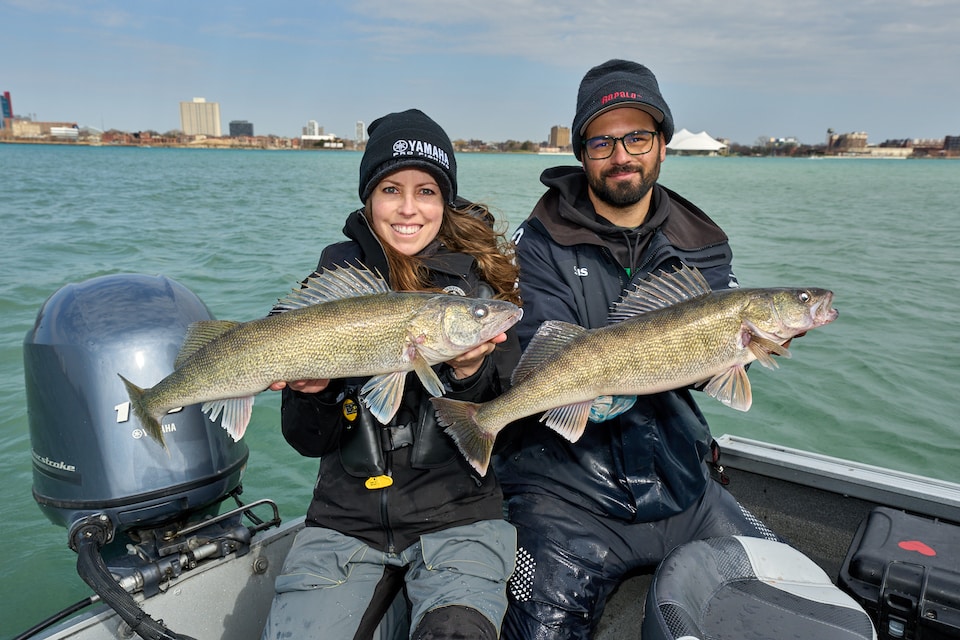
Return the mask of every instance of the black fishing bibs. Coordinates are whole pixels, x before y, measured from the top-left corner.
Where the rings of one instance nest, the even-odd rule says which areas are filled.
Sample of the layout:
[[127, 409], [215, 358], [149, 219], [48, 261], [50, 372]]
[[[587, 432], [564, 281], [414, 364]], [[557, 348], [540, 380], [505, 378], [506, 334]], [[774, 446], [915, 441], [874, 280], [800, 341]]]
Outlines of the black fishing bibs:
[[359, 397], [357, 387], [349, 387], [341, 400], [342, 424], [339, 452], [342, 466], [349, 475], [366, 480], [390, 474], [386, 455], [403, 447], [412, 447], [410, 464], [413, 468], [426, 470], [443, 466], [455, 460], [458, 453], [452, 439], [444, 434], [429, 403], [418, 403], [416, 412], [412, 411], [406, 401], [388, 425], [380, 424]]

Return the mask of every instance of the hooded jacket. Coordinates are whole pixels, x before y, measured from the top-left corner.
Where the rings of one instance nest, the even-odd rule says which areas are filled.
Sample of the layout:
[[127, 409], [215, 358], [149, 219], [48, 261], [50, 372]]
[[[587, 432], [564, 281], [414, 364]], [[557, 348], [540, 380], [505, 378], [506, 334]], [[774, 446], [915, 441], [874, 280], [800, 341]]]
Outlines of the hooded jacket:
[[[636, 230], [615, 226], [597, 215], [589, 198], [585, 174], [580, 167], [557, 167], [544, 171], [540, 179], [549, 189], [514, 234], [525, 314], [516, 328], [524, 348], [543, 321], [551, 319], [575, 323], [590, 329], [606, 325], [609, 309], [630, 282], [684, 264], [699, 268], [714, 289], [738, 286], [731, 267], [732, 255], [726, 234], [696, 206], [659, 184], [654, 185], [652, 207], [646, 221]], [[494, 462], [505, 494], [534, 493], [553, 495], [595, 513], [631, 522], [657, 521], [686, 510], [703, 493], [709, 474], [706, 466], [713, 438], [689, 388], [638, 397], [633, 407], [621, 415], [601, 423], [589, 423], [578, 443], [571, 443], [538, 422], [539, 415], [509, 426]]]
[[[406, 377], [401, 407], [388, 425], [381, 425], [357, 396], [367, 377], [335, 380], [321, 393], [305, 394], [285, 388], [282, 397], [281, 421], [284, 438], [302, 455], [320, 457], [320, 469], [306, 520], [307, 525], [330, 528], [359, 539], [380, 550], [398, 553], [424, 534], [487, 519], [502, 519], [502, 494], [494, 473], [481, 478], [476, 474], [437, 423], [430, 397], [414, 373]], [[513, 331], [473, 376], [458, 381], [447, 364], [434, 365], [449, 398], [481, 402], [496, 397], [520, 352]], [[376, 269], [388, 279], [388, 266], [380, 244], [368, 226], [361, 209], [349, 215], [343, 231], [350, 240], [328, 246], [323, 252], [317, 270], [357, 263]], [[436, 242], [422, 252], [434, 286], [476, 297], [492, 294], [492, 289], [479, 278], [473, 256], [449, 252]]]

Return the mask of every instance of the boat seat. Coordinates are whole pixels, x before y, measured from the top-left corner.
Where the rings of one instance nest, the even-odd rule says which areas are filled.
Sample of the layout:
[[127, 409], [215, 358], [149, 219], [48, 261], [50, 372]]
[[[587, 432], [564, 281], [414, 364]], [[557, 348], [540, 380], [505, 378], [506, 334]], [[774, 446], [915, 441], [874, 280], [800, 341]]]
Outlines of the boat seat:
[[868, 614], [849, 596], [833, 584], [825, 572], [808, 557], [784, 543], [758, 538], [731, 536], [691, 542], [672, 550], [660, 564], [650, 584], [642, 627], [642, 640], [730, 640], [800, 638], [827, 640], [877, 639], [876, 633]]

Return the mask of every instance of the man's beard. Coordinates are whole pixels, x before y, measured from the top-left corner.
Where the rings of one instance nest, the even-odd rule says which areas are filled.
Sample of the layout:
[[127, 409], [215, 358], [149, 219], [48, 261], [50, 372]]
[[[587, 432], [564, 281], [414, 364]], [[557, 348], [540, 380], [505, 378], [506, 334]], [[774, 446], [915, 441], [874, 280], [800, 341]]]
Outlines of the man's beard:
[[[607, 183], [603, 174], [599, 176], [587, 171], [587, 178], [590, 188], [601, 201], [613, 207], [624, 208], [637, 204], [652, 188], [659, 176], [660, 163], [658, 161], [651, 169], [649, 174], [644, 173], [642, 168], [638, 166], [634, 170], [640, 175], [641, 179], [639, 184], [624, 182], [619, 182], [612, 186]], [[606, 173], [622, 171], [623, 166], [609, 168]]]

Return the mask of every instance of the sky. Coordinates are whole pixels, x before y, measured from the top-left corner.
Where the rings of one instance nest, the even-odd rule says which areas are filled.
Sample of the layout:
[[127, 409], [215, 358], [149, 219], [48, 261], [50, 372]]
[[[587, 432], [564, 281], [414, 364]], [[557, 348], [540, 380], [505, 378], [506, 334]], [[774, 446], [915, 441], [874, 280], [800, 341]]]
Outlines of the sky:
[[658, 3], [605, 0], [310, 0], [231, 0], [0, 0], [0, 92], [10, 91], [15, 113], [42, 121], [67, 121], [102, 129], [170, 131], [180, 129], [179, 103], [198, 97], [219, 103], [224, 134], [231, 120], [249, 120], [257, 135], [299, 136], [309, 119], [317, 121], [327, 133], [354, 139], [357, 120], [367, 123], [384, 114], [417, 106], [435, 119], [453, 139], [546, 141], [551, 126], [572, 124], [579, 81], [589, 68], [614, 57], [637, 61], [654, 70], [678, 128], [700, 131], [744, 145], [763, 138], [796, 138], [807, 145], [823, 143], [830, 128], [839, 133], [867, 132], [870, 144], [901, 138], [939, 138], [960, 133], [960, 2], [954, 0], [670, 0]]

